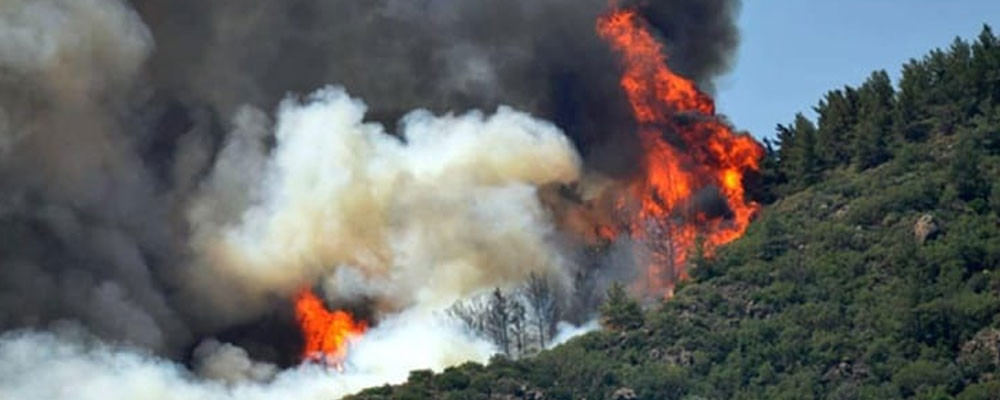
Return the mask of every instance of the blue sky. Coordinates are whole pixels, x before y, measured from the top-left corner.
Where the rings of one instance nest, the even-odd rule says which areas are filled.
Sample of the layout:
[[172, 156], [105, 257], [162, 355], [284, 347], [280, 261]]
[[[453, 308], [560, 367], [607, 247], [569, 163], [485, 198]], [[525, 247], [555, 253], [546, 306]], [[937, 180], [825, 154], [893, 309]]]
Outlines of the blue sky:
[[812, 117], [811, 108], [826, 91], [848, 84], [856, 87], [875, 69], [886, 69], [894, 79], [898, 79], [900, 66], [910, 58], [919, 57], [935, 47], [947, 47], [957, 35], [972, 40], [980, 31], [983, 23], [990, 24], [1000, 34], [1000, 0], [846, 0], [824, 1], [788, 0], [744, 0], [740, 21], [742, 42], [733, 70], [717, 81], [717, 101], [719, 111], [727, 115], [739, 130], [748, 130], [757, 137], [772, 137], [775, 124], [790, 122], [795, 113], [801, 111]]

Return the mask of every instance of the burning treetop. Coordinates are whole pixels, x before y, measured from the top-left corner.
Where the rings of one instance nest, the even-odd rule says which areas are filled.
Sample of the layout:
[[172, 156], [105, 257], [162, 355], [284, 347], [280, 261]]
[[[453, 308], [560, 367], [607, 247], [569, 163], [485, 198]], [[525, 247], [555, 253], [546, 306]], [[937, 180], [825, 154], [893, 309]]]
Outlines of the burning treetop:
[[[662, 46], [646, 27], [638, 14], [633, 10], [619, 9], [605, 15], [597, 21], [597, 32], [620, 54], [623, 68], [620, 84], [626, 94], [640, 129], [639, 133], [643, 149], [642, 176], [631, 184], [631, 193], [639, 202], [628, 227], [632, 234], [652, 243], [654, 259], [648, 270], [649, 287], [657, 291], [665, 290], [669, 294], [674, 280], [685, 277], [684, 264], [698, 236], [702, 236], [708, 250], [736, 239], [744, 233], [759, 205], [745, 199], [744, 176], [749, 171], [756, 171], [764, 150], [751, 136], [735, 134], [729, 126], [717, 117], [712, 99], [700, 91], [693, 82], [672, 72], [667, 65]], [[712, 212], [696, 204], [699, 193], [715, 188], [724, 199], [726, 211]], [[620, 208], [626, 208], [627, 199], [621, 199]], [[665, 140], [667, 133], [677, 140]]]

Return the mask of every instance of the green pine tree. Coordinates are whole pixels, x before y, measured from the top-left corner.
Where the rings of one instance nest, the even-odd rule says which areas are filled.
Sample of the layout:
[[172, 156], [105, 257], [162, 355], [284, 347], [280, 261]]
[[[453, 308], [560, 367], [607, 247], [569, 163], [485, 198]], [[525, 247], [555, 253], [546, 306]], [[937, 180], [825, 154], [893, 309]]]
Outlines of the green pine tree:
[[961, 139], [956, 149], [949, 171], [949, 178], [961, 200], [970, 201], [979, 198], [986, 198], [989, 193], [989, 182], [985, 180], [980, 167], [982, 156], [982, 150], [975, 137], [967, 135]]
[[644, 316], [638, 303], [633, 299], [628, 296], [624, 287], [621, 283], [615, 282], [607, 291], [607, 298], [600, 308], [602, 320], [602, 324], [611, 329], [620, 330], [627, 330], [639, 328], [644, 324]]
[[855, 166], [862, 170], [876, 166], [888, 160], [890, 155], [888, 148], [892, 121], [892, 112], [895, 106], [895, 92], [888, 74], [883, 69], [872, 74], [859, 90], [859, 109], [860, 119], [854, 136], [853, 157]]
[[854, 128], [857, 123], [857, 93], [851, 87], [845, 87], [844, 90], [829, 91], [814, 109], [818, 115], [818, 125], [816, 138], [817, 146], [821, 151], [819, 155], [821, 159], [820, 163], [825, 167], [835, 166], [847, 164], [850, 160], [850, 146], [854, 139]]
[[810, 186], [819, 180], [821, 169], [821, 160], [818, 155], [816, 127], [810, 120], [800, 113], [795, 116], [794, 127], [796, 142], [793, 148], [794, 156], [792, 164], [793, 168], [792, 174], [794, 183], [800, 187]]

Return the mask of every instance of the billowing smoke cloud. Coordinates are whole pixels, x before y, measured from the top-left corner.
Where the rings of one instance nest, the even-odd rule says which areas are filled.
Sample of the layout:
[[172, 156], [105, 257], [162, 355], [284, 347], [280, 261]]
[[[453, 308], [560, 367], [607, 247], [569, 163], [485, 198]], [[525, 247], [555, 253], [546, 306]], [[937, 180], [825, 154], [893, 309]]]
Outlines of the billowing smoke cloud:
[[[437, 117], [426, 111], [415, 111], [402, 118], [399, 136], [388, 134], [379, 123], [364, 123], [365, 105], [339, 89], [329, 87], [310, 96], [303, 102], [289, 100], [280, 105], [275, 130], [276, 144], [269, 160], [263, 161], [262, 147], [243, 143], [266, 128], [246, 126], [246, 121], [238, 121], [239, 131], [223, 149], [216, 168], [205, 182], [205, 196], [194, 203], [190, 220], [195, 232], [191, 245], [203, 258], [191, 281], [199, 284], [197, 293], [209, 293], [224, 312], [213, 317], [235, 317], [266, 305], [270, 293], [290, 296], [299, 286], [327, 276], [327, 292], [342, 298], [371, 298], [390, 312], [414, 306], [444, 308], [463, 296], [488, 288], [516, 284], [533, 272], [557, 277], [568, 269], [551, 243], [552, 227], [534, 191], [538, 185], [573, 181], [579, 176], [579, 159], [568, 139], [554, 126], [503, 106], [489, 117], [478, 112]], [[245, 210], [233, 212], [232, 208], [249, 205]], [[264, 118], [249, 118], [263, 124]]]
[[0, 237], [0, 327], [37, 326], [51, 319], [68, 318], [80, 320], [102, 335], [162, 350], [188, 341], [185, 325], [171, 308], [151, 262], [171, 260], [174, 247], [170, 241], [169, 205], [156, 190], [133, 146], [143, 131], [130, 129], [130, 122], [117, 116], [131, 111], [132, 85], [153, 48], [152, 37], [138, 15], [125, 4], [109, 0], [58, 1], [54, 0], [5, 0], [0, 3]]
[[[81, 389], [79, 397], [120, 392], [123, 398], [142, 397], [144, 388], [166, 388], [164, 398], [263, 398], [268, 395], [335, 396], [366, 385], [403, 379], [408, 368], [445, 366], [468, 359], [481, 360], [492, 350], [433, 313], [454, 300], [494, 286], [513, 285], [534, 271], [567, 283], [580, 271], [569, 245], [554, 231], [551, 212], [538, 201], [539, 186], [576, 180], [584, 169], [613, 175], [630, 173], [635, 159], [631, 118], [618, 88], [615, 57], [593, 32], [595, 19], [607, 6], [606, 0], [261, 0], [252, 7], [237, 2], [192, 0], [0, 0], [0, 332], [49, 331], [68, 324], [82, 326], [88, 337], [16, 332], [0, 337], [0, 398], [59, 398], [66, 393], [44, 392], [55, 381]], [[379, 322], [353, 354], [354, 381], [334, 380], [314, 366], [279, 373], [252, 348], [224, 344], [240, 324], [289, 319], [288, 297], [299, 285], [320, 284], [332, 302], [366, 302]], [[632, 1], [663, 37], [674, 69], [706, 86], [726, 67], [737, 37], [733, 22], [738, 0]], [[374, 355], [399, 353], [404, 340], [423, 334], [427, 350], [389, 368]], [[328, 88], [304, 98], [295, 97], [332, 84], [343, 85], [345, 90]], [[272, 377], [271, 384], [246, 383]]]

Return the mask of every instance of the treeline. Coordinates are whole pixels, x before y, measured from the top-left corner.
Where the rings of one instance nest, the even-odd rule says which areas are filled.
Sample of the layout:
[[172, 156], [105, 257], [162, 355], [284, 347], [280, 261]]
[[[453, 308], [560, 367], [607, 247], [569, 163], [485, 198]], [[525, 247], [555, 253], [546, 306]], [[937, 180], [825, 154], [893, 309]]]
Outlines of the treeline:
[[[771, 199], [818, 183], [831, 170], [849, 167], [861, 171], [876, 167], [897, 156], [907, 143], [923, 142], [940, 135], [952, 135], [963, 127], [978, 128], [980, 134], [962, 144], [970, 149], [987, 145], [996, 147], [998, 140], [984, 134], [1000, 120], [1000, 41], [989, 26], [985, 26], [973, 43], [957, 38], [949, 48], [934, 50], [921, 59], [912, 59], [903, 66], [898, 87], [894, 87], [885, 70], [874, 72], [860, 87], [847, 86], [827, 93], [814, 109], [818, 117], [815, 123], [800, 113], [788, 124], [778, 124], [775, 139], [765, 139], [768, 155], [764, 168], [764, 181], [772, 189]], [[982, 188], [968, 188], [963, 194], [970, 197]]]

